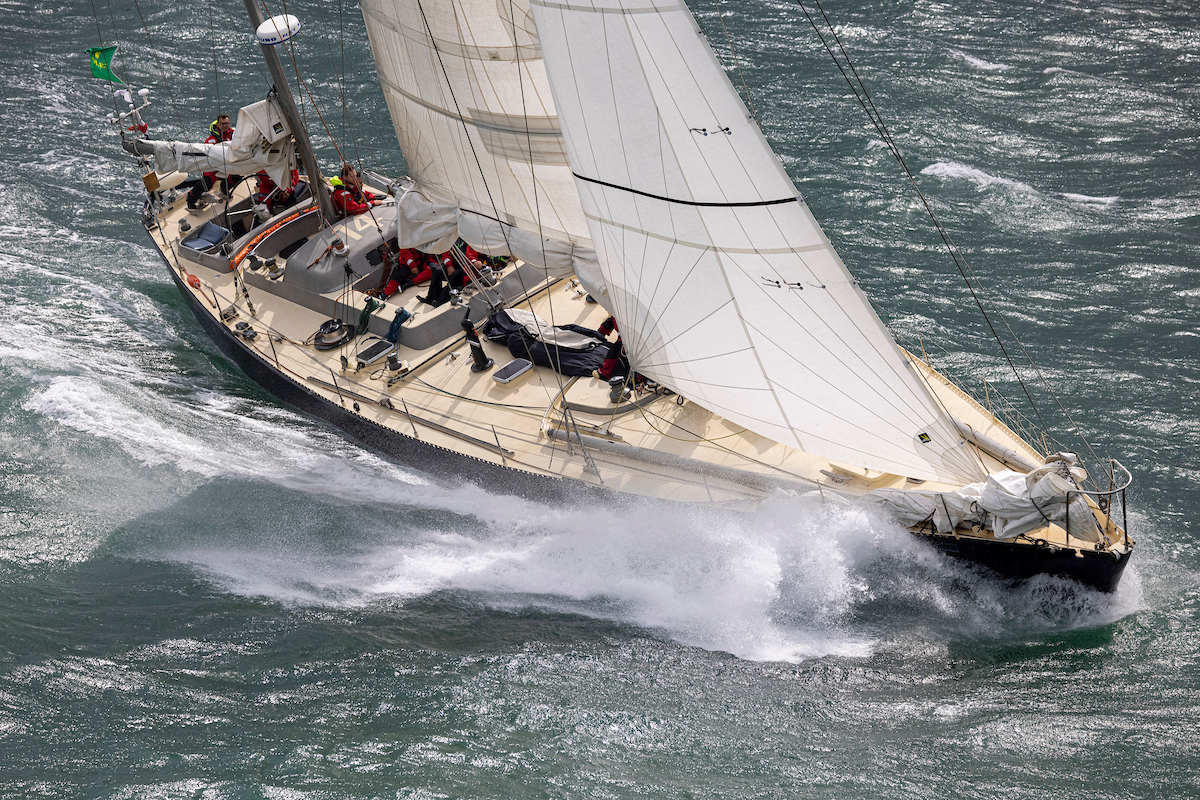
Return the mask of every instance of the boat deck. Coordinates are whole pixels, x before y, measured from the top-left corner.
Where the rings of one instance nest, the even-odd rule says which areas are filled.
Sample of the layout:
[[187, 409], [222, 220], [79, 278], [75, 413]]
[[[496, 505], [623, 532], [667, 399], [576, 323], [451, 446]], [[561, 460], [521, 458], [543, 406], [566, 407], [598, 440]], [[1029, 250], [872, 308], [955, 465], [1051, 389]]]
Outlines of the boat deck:
[[[424, 348], [409, 348], [402, 332], [398, 357], [409, 364], [409, 372], [391, 382], [382, 362], [357, 372], [354, 368], [354, 344], [323, 352], [305, 343], [331, 315], [281, 298], [263, 270], [224, 271], [179, 258], [179, 223], [185, 219], [194, 228], [217, 215], [218, 207], [189, 213], [181, 196], [161, 213], [150, 235], [180, 277], [186, 291], [255, 358], [324, 399], [386, 429], [496, 465], [631, 494], [736, 508], [752, 508], [774, 491], [861, 495], [878, 488], [919, 488], [947, 492], [957, 487], [849, 467], [760, 437], [679, 396], [642, 395], [616, 405], [610, 402], [608, 384], [594, 378], [569, 378], [536, 366], [506, 385], [493, 380], [494, 371], [514, 358], [506, 347], [484, 340], [482, 348], [495, 363], [493, 370], [473, 373], [469, 346], [456, 323], [445, 328], [458, 332]], [[983, 407], [919, 359], [908, 356], [951, 417], [1038, 465], [1042, 456]], [[587, 303], [576, 283], [566, 278], [538, 287], [519, 304], [557, 326], [570, 323], [596, 329], [608, 315], [599, 305]], [[416, 327], [448, 314], [459, 320], [465, 309], [448, 305], [435, 309], [416, 300], [426, 287], [418, 286], [390, 298], [376, 316], [389, 320], [399, 307], [415, 315], [405, 326]], [[1026, 535], [1065, 548], [1092, 549], [1095, 545], [1068, 537], [1060, 526], [1052, 525]], [[352, 307], [354, 322], [369, 296], [356, 289], [325, 295], [330, 309]], [[1093, 506], [1100, 525], [1114, 543], [1125, 535], [1113, 521]], [[1006, 468], [999, 460], [974, 447], [983, 474]], [[995, 541], [988, 530], [963, 530], [954, 535]], [[229, 202], [244, 200], [249, 190], [244, 181]], [[237, 333], [239, 324], [258, 333], [251, 339]], [[342, 369], [341, 356], [350, 358], [351, 369]]]

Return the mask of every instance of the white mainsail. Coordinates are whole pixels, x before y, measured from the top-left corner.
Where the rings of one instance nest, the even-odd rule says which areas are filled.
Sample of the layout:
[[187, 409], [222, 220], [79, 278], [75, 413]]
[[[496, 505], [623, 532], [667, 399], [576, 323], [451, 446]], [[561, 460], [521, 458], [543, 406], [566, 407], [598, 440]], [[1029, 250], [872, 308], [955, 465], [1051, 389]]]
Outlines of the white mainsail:
[[555, 106], [602, 274], [603, 303], [616, 317], [633, 367], [716, 413], [767, 438], [849, 465], [917, 478], [962, 483], [980, 479], [984, 470], [967, 451], [954, 425], [902, 353], [839, 258], [758, 129], [682, 0], [532, 0], [532, 10]]
[[290, 171], [296, 167], [296, 151], [291, 129], [274, 98], [267, 98], [239, 110], [234, 136], [230, 141], [216, 144], [145, 140], [153, 149], [157, 170], [165, 173], [174, 171], [199, 173], [215, 171], [221, 175], [252, 175], [264, 170], [279, 186], [290, 186]]
[[[594, 261], [589, 232], [569, 168], [527, 0], [363, 0], [361, 7], [380, 79], [402, 152], [417, 186], [400, 201], [402, 240], [407, 228], [425, 227], [433, 213], [448, 222], [447, 236], [460, 235], [472, 245], [495, 256], [511, 254], [538, 265], [574, 269], [581, 259]], [[446, 206], [457, 210], [446, 216]]]

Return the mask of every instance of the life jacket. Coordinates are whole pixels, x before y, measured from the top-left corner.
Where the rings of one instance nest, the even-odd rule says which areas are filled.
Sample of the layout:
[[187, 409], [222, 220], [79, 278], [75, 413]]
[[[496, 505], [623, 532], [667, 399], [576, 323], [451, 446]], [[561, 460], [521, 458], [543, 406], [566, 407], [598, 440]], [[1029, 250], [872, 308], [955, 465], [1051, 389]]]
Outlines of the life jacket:
[[333, 178], [329, 181], [334, 188], [331, 198], [335, 210], [342, 218], [366, 212], [370, 207], [368, 201], [374, 199], [374, 195], [364, 191], [356, 191], [347, 186], [338, 178]]
[[209, 127], [209, 135], [204, 142], [207, 144], [217, 144], [223, 141], [230, 141], [233, 137], [235, 130], [232, 126], [222, 134], [217, 126], [217, 120], [213, 120]]
[[399, 264], [407, 269], [420, 271], [425, 262], [425, 254], [415, 249], [405, 248], [399, 250], [397, 254], [397, 259]]
[[[217, 120], [213, 120], [209, 128], [210, 135], [206, 138], [204, 143], [209, 145], [221, 143], [223, 141], [228, 141], [232, 139], [235, 129], [231, 126], [229, 130], [222, 136], [217, 127]], [[218, 175], [216, 171], [202, 173], [212, 181], [215, 181]]]

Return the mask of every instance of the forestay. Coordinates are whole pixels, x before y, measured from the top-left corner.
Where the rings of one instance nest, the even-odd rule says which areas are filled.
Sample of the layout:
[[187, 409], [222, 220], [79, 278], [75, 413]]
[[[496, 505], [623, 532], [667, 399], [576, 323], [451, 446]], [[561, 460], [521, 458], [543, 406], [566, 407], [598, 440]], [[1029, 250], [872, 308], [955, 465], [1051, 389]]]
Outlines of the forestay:
[[[377, 69], [402, 152], [418, 187], [400, 192], [401, 238], [412, 246], [439, 247], [457, 234], [484, 253], [513, 256], [561, 271], [588, 267], [579, 259], [594, 261], [588, 230], [570, 172], [527, 0], [454, 0], [422, 3], [418, 0], [363, 0], [361, 5]], [[436, 231], [429, 226], [431, 213], [444, 223]], [[408, 234], [409, 229], [422, 228], [420, 235]], [[456, 212], [446, 215], [447, 204]]]
[[983, 468], [969, 455], [953, 425], [869, 305], [754, 123], [687, 9], [679, 0], [533, 0], [532, 8], [558, 116], [602, 273], [603, 302], [615, 315], [634, 368], [722, 416], [772, 440], [857, 467], [958, 484], [982, 478]]

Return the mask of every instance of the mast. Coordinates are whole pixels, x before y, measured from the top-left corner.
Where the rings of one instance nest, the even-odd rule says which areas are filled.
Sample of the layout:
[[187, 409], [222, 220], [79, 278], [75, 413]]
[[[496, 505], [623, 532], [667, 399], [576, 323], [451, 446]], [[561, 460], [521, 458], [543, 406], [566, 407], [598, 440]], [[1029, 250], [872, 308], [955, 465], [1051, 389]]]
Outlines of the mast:
[[[279, 58], [275, 50], [275, 46], [260, 43], [264, 57], [270, 72], [281, 108], [291, 127], [310, 186], [310, 190], [317, 201], [322, 214], [329, 224], [338, 219], [329, 195], [324, 186], [324, 182], [307, 131], [302, 122]], [[265, 21], [256, 0], [244, 0], [245, 6], [256, 31]]]

